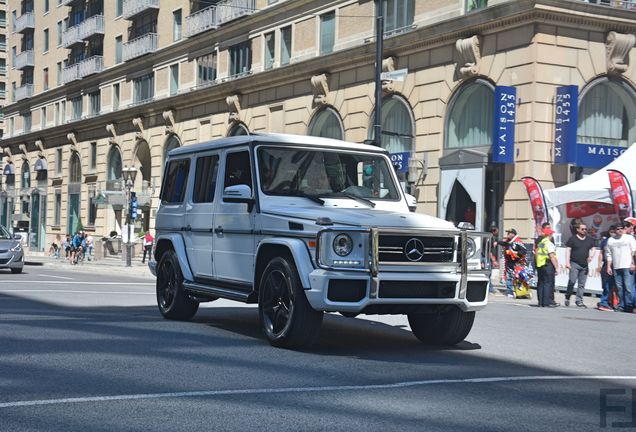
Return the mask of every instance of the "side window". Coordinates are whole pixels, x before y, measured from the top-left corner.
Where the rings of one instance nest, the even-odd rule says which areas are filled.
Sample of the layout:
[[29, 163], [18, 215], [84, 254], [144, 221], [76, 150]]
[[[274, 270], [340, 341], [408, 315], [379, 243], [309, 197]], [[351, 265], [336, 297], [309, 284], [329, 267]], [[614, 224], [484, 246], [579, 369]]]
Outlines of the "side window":
[[213, 202], [215, 192], [219, 157], [216, 155], [198, 157], [196, 164], [195, 179], [193, 195], [193, 203], [209, 203]]
[[169, 162], [165, 175], [161, 195], [161, 204], [174, 204], [183, 202], [185, 194], [190, 163], [190, 159], [182, 159]]
[[228, 153], [226, 159], [226, 164], [224, 184], [224, 188], [241, 184], [248, 185], [253, 191], [252, 184], [251, 171], [250, 156], [249, 151], [240, 151], [242, 152]]

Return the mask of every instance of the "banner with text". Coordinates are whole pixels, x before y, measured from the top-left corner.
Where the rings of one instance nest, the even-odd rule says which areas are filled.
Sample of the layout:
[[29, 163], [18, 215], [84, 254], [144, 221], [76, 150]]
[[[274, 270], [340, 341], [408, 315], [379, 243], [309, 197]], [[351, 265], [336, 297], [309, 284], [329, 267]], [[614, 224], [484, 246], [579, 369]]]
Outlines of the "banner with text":
[[576, 163], [576, 140], [578, 116], [578, 87], [574, 85], [558, 87], [556, 92], [555, 121], [554, 163], [558, 164]]
[[497, 163], [514, 163], [515, 122], [516, 116], [516, 88], [507, 86], [495, 86], [495, 97], [493, 123], [493, 139], [492, 162]]
[[610, 192], [616, 213], [621, 220], [633, 216], [633, 212], [632, 191], [628, 180], [619, 170], [607, 169], [610, 183]]

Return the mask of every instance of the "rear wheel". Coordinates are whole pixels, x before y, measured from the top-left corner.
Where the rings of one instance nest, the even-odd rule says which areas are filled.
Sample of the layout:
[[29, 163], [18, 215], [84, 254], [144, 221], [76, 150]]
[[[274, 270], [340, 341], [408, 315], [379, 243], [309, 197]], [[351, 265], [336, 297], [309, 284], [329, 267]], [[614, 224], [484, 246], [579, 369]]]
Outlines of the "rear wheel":
[[311, 307], [305, 295], [296, 267], [291, 259], [284, 257], [276, 257], [270, 261], [263, 273], [259, 286], [259, 316], [264, 333], [271, 344], [276, 347], [297, 348], [310, 345], [318, 336], [324, 313], [315, 310]]
[[189, 320], [195, 315], [199, 307], [199, 303], [191, 299], [185, 292], [183, 286], [183, 277], [181, 272], [176, 254], [172, 249], [162, 255], [157, 269], [156, 290], [157, 301], [160, 312], [166, 319], [183, 320]]
[[435, 345], [454, 345], [464, 340], [469, 333], [473, 325], [475, 316], [475, 312], [464, 312], [456, 306], [451, 309], [441, 313], [419, 314], [408, 314], [408, 320], [413, 333], [423, 343]]

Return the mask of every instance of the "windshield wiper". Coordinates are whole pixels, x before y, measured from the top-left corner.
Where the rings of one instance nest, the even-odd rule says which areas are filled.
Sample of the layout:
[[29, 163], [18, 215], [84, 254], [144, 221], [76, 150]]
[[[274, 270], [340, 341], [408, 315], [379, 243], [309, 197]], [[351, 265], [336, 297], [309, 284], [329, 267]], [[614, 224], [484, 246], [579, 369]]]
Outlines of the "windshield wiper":
[[301, 192], [295, 192], [293, 193], [287, 194], [287, 196], [300, 197], [306, 198], [312, 201], [321, 205], [324, 205], [325, 201], [319, 197], [315, 195], [308, 194]]
[[341, 192], [334, 193], [327, 195], [322, 195], [325, 196], [334, 197], [343, 196], [361, 203], [373, 208], [377, 205], [376, 204], [370, 200], [350, 193], [341, 191]]

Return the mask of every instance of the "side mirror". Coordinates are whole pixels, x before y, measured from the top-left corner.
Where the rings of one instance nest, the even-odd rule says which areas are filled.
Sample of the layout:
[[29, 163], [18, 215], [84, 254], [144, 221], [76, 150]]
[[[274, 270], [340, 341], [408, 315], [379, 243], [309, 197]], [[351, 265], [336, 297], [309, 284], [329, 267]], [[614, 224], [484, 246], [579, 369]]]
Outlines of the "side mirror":
[[223, 201], [233, 203], [244, 203], [248, 204], [248, 211], [251, 211], [252, 206], [255, 201], [252, 195], [252, 191], [249, 185], [242, 184], [226, 187], [223, 191]]
[[405, 193], [405, 195], [408, 207], [411, 212], [415, 212], [417, 207], [417, 200], [414, 196], [407, 193]]

